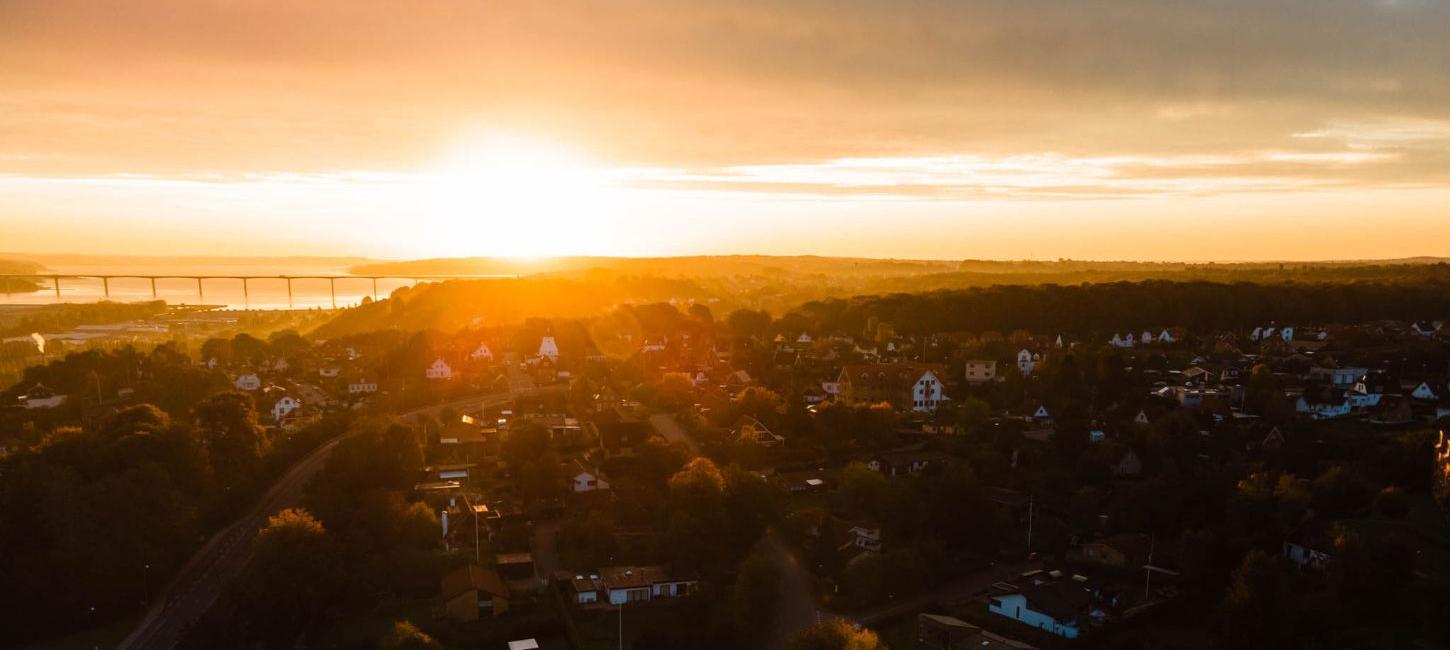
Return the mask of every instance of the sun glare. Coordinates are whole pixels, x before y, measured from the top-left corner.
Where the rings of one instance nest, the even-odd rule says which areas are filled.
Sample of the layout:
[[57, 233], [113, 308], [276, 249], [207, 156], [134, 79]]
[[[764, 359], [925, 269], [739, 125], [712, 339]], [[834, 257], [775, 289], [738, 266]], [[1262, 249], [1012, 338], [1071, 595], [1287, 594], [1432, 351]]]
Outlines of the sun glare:
[[557, 144], [514, 137], [493, 136], [460, 144], [428, 177], [426, 195], [436, 224], [442, 227], [439, 244], [445, 249], [529, 258], [546, 257], [574, 247], [578, 239], [611, 210], [615, 197], [604, 170], [591, 164], [586, 157]]

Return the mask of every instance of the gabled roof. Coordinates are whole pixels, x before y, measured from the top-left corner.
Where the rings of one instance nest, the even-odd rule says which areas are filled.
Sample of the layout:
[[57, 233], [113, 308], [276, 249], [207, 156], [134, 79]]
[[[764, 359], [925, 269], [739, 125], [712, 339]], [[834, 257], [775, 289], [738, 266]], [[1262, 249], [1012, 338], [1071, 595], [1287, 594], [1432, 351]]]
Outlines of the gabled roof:
[[477, 591], [503, 598], [510, 598], [510, 592], [507, 586], [495, 571], [483, 568], [474, 564], [469, 564], [459, 568], [443, 577], [441, 583], [441, 592], [444, 600], [450, 600], [469, 591]]

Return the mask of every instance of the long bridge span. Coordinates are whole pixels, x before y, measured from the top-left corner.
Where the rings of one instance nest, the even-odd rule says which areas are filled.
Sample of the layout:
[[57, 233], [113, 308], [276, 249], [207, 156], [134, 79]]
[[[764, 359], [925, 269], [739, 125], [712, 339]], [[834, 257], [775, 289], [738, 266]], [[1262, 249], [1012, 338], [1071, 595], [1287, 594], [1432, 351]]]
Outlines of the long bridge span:
[[319, 274], [291, 275], [246, 275], [228, 274], [212, 275], [116, 273], [60, 274], [54, 273], [33, 274], [0, 274], [0, 289], [8, 299], [19, 286], [14, 282], [26, 282], [41, 285], [49, 284], [58, 299], [62, 297], [61, 288], [64, 280], [101, 280], [104, 298], [110, 298], [110, 281], [120, 279], [149, 280], [152, 298], [159, 297], [156, 282], [160, 280], [191, 280], [195, 282], [197, 295], [200, 300], [205, 300], [205, 281], [227, 280], [240, 282], [244, 297], [250, 297], [250, 282], [263, 280], [285, 281], [289, 305], [293, 302], [293, 280], [328, 280], [331, 305], [336, 308], [336, 284], [338, 280], [365, 280], [371, 282], [373, 300], [378, 300], [378, 280], [405, 280], [414, 283], [453, 280], [508, 279], [521, 277], [517, 275], [489, 274], [436, 275], [432, 274], [404, 275], [394, 274], [383, 275]]

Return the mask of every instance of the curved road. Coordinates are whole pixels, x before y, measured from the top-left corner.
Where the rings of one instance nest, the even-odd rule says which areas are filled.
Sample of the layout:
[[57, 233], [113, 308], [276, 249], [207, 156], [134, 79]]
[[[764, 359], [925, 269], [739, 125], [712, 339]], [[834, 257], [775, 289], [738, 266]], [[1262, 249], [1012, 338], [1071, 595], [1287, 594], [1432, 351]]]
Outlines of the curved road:
[[[146, 613], [137, 628], [117, 646], [125, 650], [170, 650], [176, 646], [185, 628], [200, 618], [220, 596], [227, 583], [239, 573], [250, 558], [256, 533], [272, 514], [298, 504], [308, 483], [322, 467], [333, 450], [347, 435], [327, 441], [295, 464], [275, 482], [248, 513], [216, 534], [190, 559]], [[447, 408], [490, 407], [521, 397], [561, 390], [558, 386], [539, 389], [529, 388], [502, 393], [493, 393], [421, 408], [400, 415], [404, 418], [437, 413]]]

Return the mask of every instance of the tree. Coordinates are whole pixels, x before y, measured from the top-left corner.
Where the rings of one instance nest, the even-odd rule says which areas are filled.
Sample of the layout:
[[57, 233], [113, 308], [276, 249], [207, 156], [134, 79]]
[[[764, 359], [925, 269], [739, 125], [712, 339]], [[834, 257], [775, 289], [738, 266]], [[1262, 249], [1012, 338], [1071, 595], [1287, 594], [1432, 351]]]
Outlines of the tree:
[[194, 410], [198, 428], [207, 447], [210, 463], [225, 484], [236, 486], [247, 484], [256, 478], [255, 473], [269, 446], [264, 430], [259, 426], [252, 397], [238, 392], [225, 392], [213, 396], [198, 404]]
[[247, 572], [237, 584], [238, 614], [243, 623], [243, 636], [277, 647], [288, 646], [316, 625], [326, 609], [340, 593], [341, 580], [337, 565], [337, 552], [322, 525], [305, 510], [287, 509], [270, 518], [266, 527], [258, 533], [254, 555]]
[[839, 619], [826, 623], [818, 623], [796, 633], [792, 638], [789, 646], [790, 650], [879, 650], [884, 647], [875, 633], [868, 629], [858, 629], [844, 621]]
[[389, 634], [379, 641], [379, 650], [431, 650], [443, 648], [432, 637], [423, 632], [410, 621], [399, 621], [394, 623], [393, 628]]
[[1255, 549], [1248, 553], [1233, 575], [1232, 583], [1220, 608], [1220, 630], [1227, 638], [1239, 640], [1252, 647], [1280, 647], [1286, 635], [1295, 629], [1290, 614], [1287, 578], [1282, 567], [1263, 551]]
[[727, 316], [726, 325], [737, 338], [748, 339], [760, 339], [765, 337], [773, 320], [768, 312], [745, 309], [740, 309], [732, 312]]
[[741, 563], [731, 595], [730, 606], [733, 613], [737, 647], [764, 647], [765, 636], [774, 624], [779, 593], [780, 570], [769, 558], [755, 553]]

